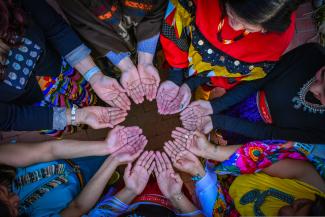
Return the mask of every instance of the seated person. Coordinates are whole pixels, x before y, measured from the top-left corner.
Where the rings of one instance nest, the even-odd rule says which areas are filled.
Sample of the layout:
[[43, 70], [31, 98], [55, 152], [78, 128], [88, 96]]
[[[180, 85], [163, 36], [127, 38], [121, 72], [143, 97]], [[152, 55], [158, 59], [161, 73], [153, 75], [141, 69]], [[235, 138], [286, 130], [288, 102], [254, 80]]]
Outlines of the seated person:
[[[236, 87], [221, 97], [210, 101], [205, 101], [201, 100], [193, 102], [181, 115], [181, 119], [184, 127], [190, 130], [199, 130], [205, 133], [209, 132], [213, 129], [220, 129], [224, 132], [225, 139], [230, 141], [229, 144], [238, 144], [253, 140], [248, 138], [263, 140], [268, 139], [281, 139], [316, 144], [325, 144], [325, 49], [318, 44], [305, 44], [284, 55], [275, 67], [271, 74], [264, 79], [244, 83]], [[243, 139], [235, 139], [234, 135], [227, 132], [231, 132], [247, 137]]]
[[[155, 99], [160, 80], [158, 70], [154, 67], [153, 62], [166, 4], [165, 0], [148, 1], [138, 0], [127, 1], [127, 0], [120, 1], [106, 0], [74, 0], [70, 1], [62, 0], [56, 0], [60, 6], [73, 27], [88, 43], [99, 57], [106, 57], [122, 72], [120, 82], [134, 102], [137, 104], [144, 102], [144, 97], [151, 101]], [[137, 61], [133, 57], [137, 57]]]
[[[152, 151], [148, 152], [144, 152], [132, 168], [130, 163], [125, 170], [124, 178], [125, 186], [115, 194], [108, 193], [89, 214], [90, 217], [105, 216], [109, 217], [122, 216], [153, 216], [158, 217], [175, 216], [188, 216], [203, 217], [202, 213], [195, 206], [182, 191], [183, 182], [179, 175], [173, 170], [171, 162], [165, 153], [155, 152]], [[153, 170], [157, 181], [148, 181]]]
[[209, 99], [209, 91], [216, 87], [229, 90], [243, 82], [248, 82], [264, 78], [272, 69], [290, 43], [294, 35], [295, 17], [295, 11], [300, 3], [299, 0], [295, 1], [287, 0], [283, 1], [271, 0], [193, 0], [186, 1], [182, 0], [170, 0], [166, 13], [162, 30], [161, 41], [165, 56], [171, 68], [169, 72], [168, 80], [162, 83], [158, 91], [157, 100], [158, 109], [161, 114], [173, 114], [181, 111], [187, 106], [191, 98], [191, 92], [201, 85], [206, 84], [197, 90], [196, 99]]
[[[118, 126], [110, 131], [105, 141], [87, 141], [59, 140], [30, 144], [16, 144], [0, 145], [0, 210], [1, 216], [7, 216], [14, 217], [26, 215], [34, 217], [47, 216], [78, 217], [88, 212], [95, 204], [101, 195], [104, 189], [106, 184], [116, 169], [120, 165], [130, 163], [138, 157], [144, 149], [147, 142], [146, 138], [141, 134], [142, 130], [137, 127], [126, 127]], [[62, 159], [73, 159], [71, 160], [60, 160]], [[110, 157], [106, 157], [109, 153]]]
[[[184, 172], [191, 174], [196, 182], [196, 192], [205, 192], [205, 194], [198, 194], [203, 211], [206, 216], [234, 216], [238, 215], [247, 216], [269, 216], [284, 215], [288, 216], [295, 215], [305, 216], [312, 215], [319, 215], [320, 216], [325, 214], [325, 182], [312, 165], [302, 157], [304, 156], [296, 152], [289, 147], [274, 144], [270, 145], [259, 142], [254, 142], [248, 143], [242, 146], [214, 146], [208, 143], [202, 134], [195, 142], [190, 143], [186, 146], [178, 145], [176, 141], [170, 141], [166, 143], [164, 148], [167, 154], [171, 157], [174, 167]], [[199, 160], [195, 155], [206, 157], [222, 163], [216, 165], [209, 161], [205, 170]], [[222, 174], [228, 174], [237, 176], [232, 183], [221, 179]], [[229, 193], [227, 188], [230, 184]]]
[[[51, 130], [46, 133], [59, 137], [64, 129], [72, 133], [75, 127], [65, 127], [71, 124], [68, 117], [73, 106], [84, 107], [96, 104], [97, 98], [92, 89], [105, 102], [119, 109], [109, 110], [107, 117], [119, 115], [122, 117], [126, 116], [126, 110], [130, 108], [130, 102], [124, 90], [115, 79], [103, 75], [90, 56], [90, 49], [84, 45], [77, 35], [57, 13], [43, 0], [28, 1], [24, 0], [12, 1], [6, 0], [0, 2], [1, 14], [0, 22], [2, 23], [0, 31], [0, 130]], [[88, 117], [92, 112], [101, 114], [101, 108], [95, 107], [87, 112]], [[109, 127], [105, 126], [91, 126], [96, 128]], [[80, 124], [73, 121], [73, 125]], [[87, 122], [83, 124], [91, 124]]]

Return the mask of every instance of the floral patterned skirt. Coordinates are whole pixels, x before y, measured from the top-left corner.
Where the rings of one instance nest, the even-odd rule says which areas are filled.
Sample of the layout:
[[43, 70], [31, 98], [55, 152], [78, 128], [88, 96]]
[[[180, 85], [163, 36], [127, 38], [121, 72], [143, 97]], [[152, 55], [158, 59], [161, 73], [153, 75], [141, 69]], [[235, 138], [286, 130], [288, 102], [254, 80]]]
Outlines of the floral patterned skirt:
[[[96, 103], [97, 99], [89, 83], [83, 78], [81, 74], [64, 61], [63, 60], [61, 70], [61, 74], [57, 77], [43, 76], [38, 78], [38, 82], [41, 89], [44, 95], [44, 99], [40, 102], [36, 103], [37, 106], [52, 107], [61, 107], [72, 108], [73, 104], [77, 105], [79, 107], [83, 107], [93, 105]], [[73, 126], [67, 126], [65, 130], [57, 131], [59, 130], [45, 130], [40, 133], [56, 137], [60, 137], [64, 132], [71, 133], [75, 132], [77, 128]]]
[[264, 169], [281, 160], [286, 159], [307, 160], [307, 157], [302, 153], [298, 151], [293, 147], [286, 144], [285, 141], [276, 141], [266, 140], [264, 141], [256, 141], [247, 143], [243, 145], [233, 154], [229, 158], [229, 159], [220, 163], [212, 162], [208, 162], [208, 167], [216, 172], [218, 176], [218, 196], [214, 208], [214, 216], [229, 216], [234, 217], [239, 215], [235, 208], [234, 203], [228, 192], [230, 186], [235, 177], [239, 175], [257, 173]]

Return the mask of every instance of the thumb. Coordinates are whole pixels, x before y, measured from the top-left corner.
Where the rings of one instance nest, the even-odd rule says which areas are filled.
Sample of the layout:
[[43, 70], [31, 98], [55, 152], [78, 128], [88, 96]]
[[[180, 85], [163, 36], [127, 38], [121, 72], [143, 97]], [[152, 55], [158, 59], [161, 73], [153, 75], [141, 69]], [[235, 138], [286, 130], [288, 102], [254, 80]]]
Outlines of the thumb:
[[198, 137], [202, 137], [200, 138], [204, 137], [203, 138], [206, 136], [199, 131], [197, 130], [192, 134]]
[[125, 169], [125, 173], [123, 174], [127, 177], [130, 177], [131, 176], [131, 172], [132, 164], [130, 163], [128, 163], [127, 167]]
[[127, 91], [123, 88], [122, 87], [114, 78], [114, 81], [113, 86], [118, 90], [121, 92], [125, 92]]

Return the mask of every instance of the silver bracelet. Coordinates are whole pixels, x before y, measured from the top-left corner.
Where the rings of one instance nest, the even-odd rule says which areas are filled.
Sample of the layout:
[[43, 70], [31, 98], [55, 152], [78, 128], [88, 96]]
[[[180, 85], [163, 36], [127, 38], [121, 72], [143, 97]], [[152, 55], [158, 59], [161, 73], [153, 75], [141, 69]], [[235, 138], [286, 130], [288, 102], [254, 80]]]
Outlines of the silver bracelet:
[[76, 121], [76, 113], [78, 108], [74, 103], [73, 106], [71, 110], [71, 125], [76, 126], [77, 126]]

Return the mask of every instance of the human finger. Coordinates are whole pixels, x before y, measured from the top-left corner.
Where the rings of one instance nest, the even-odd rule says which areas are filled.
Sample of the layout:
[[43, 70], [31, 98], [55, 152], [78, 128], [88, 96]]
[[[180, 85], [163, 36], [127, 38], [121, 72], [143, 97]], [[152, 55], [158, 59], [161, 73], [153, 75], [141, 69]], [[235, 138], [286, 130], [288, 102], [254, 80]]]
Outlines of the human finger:
[[160, 152], [157, 152], [156, 155], [157, 158], [160, 163], [160, 165], [162, 169], [162, 171], [164, 171], [168, 168], [167, 167], [164, 161]]
[[[150, 174], [151, 174], [156, 166], [155, 165], [155, 161], [152, 161], [152, 162], [148, 170], [147, 169], [149, 175]], [[153, 158], [154, 159], [155, 159], [154, 155]]]
[[169, 141], [165, 143], [165, 147], [169, 150], [171, 156], [176, 157], [177, 153], [177, 152], [172, 145], [170, 141]]
[[121, 93], [123, 94], [119, 94], [119, 96], [124, 103], [128, 106], [128, 111], [130, 109], [131, 103], [130, 99], [128, 97], [125, 93]]
[[154, 153], [153, 151], [149, 151], [148, 153], [143, 160], [141, 166], [145, 166], [148, 161], [150, 158]]
[[167, 154], [172, 160], [174, 163], [175, 158], [176, 160], [175, 156], [170, 148], [166, 146], [163, 147], [164, 150]]
[[163, 152], [162, 155], [164, 161], [166, 165], [167, 169], [173, 170], [172, 167], [172, 165], [170, 160], [166, 154], [166, 153]]
[[124, 176], [129, 177], [131, 176], [131, 172], [132, 164], [130, 163], [128, 163], [126, 168], [125, 169]]
[[148, 161], [145, 161], [144, 169], [145, 167], [148, 172], [148, 170], [152, 164], [155, 158], [154, 152], [152, 150], [150, 157], [146, 160]]
[[137, 93], [135, 88], [134, 88], [130, 90], [130, 96], [134, 102], [134, 103], [139, 104], [140, 102], [141, 101], [139, 96], [138, 93]]
[[141, 166], [142, 165], [144, 160], [148, 154], [148, 151], [143, 152], [142, 154], [137, 161], [135, 165], [137, 166]]
[[158, 154], [156, 154], [160, 152], [156, 152], [155, 157], [156, 167], [158, 174], [162, 172], [163, 171], [161, 163], [159, 159], [158, 158]]

